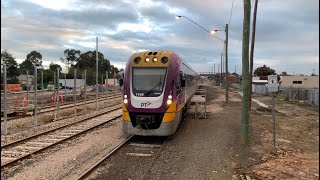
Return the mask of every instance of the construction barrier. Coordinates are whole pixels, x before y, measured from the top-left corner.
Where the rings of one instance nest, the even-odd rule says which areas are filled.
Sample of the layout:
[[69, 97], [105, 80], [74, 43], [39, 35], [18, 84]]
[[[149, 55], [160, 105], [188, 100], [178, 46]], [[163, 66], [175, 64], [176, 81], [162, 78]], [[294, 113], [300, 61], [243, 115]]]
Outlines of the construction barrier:
[[[53, 95], [51, 101], [52, 99], [52, 103], [56, 103], [56, 93], [53, 94], [55, 95]], [[64, 99], [62, 94], [60, 91], [60, 95], [59, 95], [61, 103], [62, 102], [64, 102]]]
[[25, 92], [24, 97], [22, 102], [22, 106], [26, 106], [26, 100], [27, 102], [26, 98], [27, 96]]
[[[7, 84], [7, 90], [8, 92], [15, 91], [21, 91], [22, 89], [20, 85], [21, 84]], [[1, 90], [3, 90], [3, 84], [1, 84]]]

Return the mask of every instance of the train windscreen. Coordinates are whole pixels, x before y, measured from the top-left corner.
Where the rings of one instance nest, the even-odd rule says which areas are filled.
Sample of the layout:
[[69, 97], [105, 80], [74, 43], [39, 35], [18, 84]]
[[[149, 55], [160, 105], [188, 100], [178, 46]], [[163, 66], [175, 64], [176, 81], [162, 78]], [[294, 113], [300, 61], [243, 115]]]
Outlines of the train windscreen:
[[133, 93], [135, 96], [144, 97], [153, 97], [160, 96], [162, 93], [164, 86], [166, 74], [166, 68], [141, 68], [135, 67], [134, 69], [133, 67], [132, 86]]

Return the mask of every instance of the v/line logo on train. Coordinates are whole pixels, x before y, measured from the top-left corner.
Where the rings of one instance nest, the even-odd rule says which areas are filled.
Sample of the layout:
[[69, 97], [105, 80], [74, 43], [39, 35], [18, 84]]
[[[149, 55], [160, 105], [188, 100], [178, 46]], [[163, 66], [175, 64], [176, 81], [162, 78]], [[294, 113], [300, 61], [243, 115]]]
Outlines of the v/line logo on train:
[[144, 51], [132, 55], [128, 61], [125, 68], [123, 79], [120, 80], [120, 86], [123, 86], [122, 97], [123, 101], [122, 106], [123, 113], [122, 120], [123, 131], [128, 134], [147, 136], [166, 136], [174, 134], [190, 102], [191, 98], [195, 92], [197, 81], [199, 77], [195, 71], [182, 60], [180, 56], [172, 51]]
[[145, 102], [147, 103], [141, 103], [141, 107], [146, 107], [152, 104], [149, 102]]

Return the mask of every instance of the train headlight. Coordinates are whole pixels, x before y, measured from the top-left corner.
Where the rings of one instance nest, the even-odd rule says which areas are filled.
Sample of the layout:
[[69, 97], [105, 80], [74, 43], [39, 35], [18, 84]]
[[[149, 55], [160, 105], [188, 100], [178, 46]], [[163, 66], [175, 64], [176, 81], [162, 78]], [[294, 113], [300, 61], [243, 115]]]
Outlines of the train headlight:
[[144, 60], [147, 62], [151, 61], [150, 60], [148, 57]]
[[167, 105], [173, 104], [172, 103], [172, 95], [170, 95], [168, 96]]
[[172, 100], [170, 99], [168, 99], [167, 102], [168, 105], [171, 105], [172, 104]]
[[126, 105], [128, 102], [127, 95], [124, 95], [124, 100], [123, 101]]
[[157, 62], [158, 60], [155, 56], [153, 59], [153, 62]]

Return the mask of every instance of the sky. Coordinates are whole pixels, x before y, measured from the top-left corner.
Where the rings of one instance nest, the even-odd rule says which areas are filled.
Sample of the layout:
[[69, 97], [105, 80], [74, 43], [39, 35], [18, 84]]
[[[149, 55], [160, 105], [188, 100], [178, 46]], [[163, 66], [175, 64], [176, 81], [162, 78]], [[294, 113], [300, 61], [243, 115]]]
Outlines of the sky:
[[[228, 71], [242, 74], [242, 44], [243, 22], [243, 0], [204, 0], [200, 1], [188, 0], [89, 0], [1, 0], [1, 51], [6, 50], [20, 63], [26, 59], [27, 54], [34, 50], [42, 54], [44, 67], [48, 67], [51, 62], [62, 64], [59, 57], [64, 57], [63, 50], [68, 49], [79, 49], [82, 53], [96, 50], [96, 37], [98, 37], [98, 50], [114, 65], [119, 68], [123, 68], [132, 54], [143, 50], [169, 50], [178, 53], [196, 72], [217, 72], [221, 61], [221, 56], [225, 57], [224, 44], [226, 37], [225, 31], [218, 31], [213, 35], [205, 31], [213, 29], [224, 30], [227, 23], [229, 25], [228, 38]], [[290, 74], [302, 74], [309, 75], [313, 73], [319, 74], [319, 0], [260, 0], [258, 4], [254, 56], [254, 69], [265, 64], [275, 70], [279, 74], [284, 71]], [[251, 29], [254, 2], [251, 0]], [[177, 20], [176, 15], [185, 16]], [[194, 23], [199, 24], [203, 29]]]

